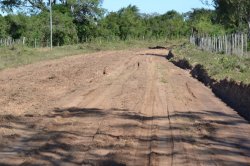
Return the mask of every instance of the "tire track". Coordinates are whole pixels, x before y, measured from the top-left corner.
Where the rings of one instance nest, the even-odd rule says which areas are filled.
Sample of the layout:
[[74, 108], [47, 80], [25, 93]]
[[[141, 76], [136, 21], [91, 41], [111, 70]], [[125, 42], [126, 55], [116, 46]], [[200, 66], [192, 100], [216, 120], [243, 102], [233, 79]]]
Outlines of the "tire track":
[[[199, 158], [195, 152], [197, 149], [193, 145], [185, 143], [186, 142], [188, 138], [184, 138], [187, 137], [185, 134], [181, 134], [179, 135], [183, 135], [178, 142], [179, 142], [178, 144], [179, 146], [181, 142], [183, 145], [183, 146], [185, 153], [187, 164], [188, 162], [191, 166], [192, 165], [195, 163], [195, 165], [201, 165], [202, 161]], [[179, 105], [181, 105], [187, 112], [192, 112], [192, 109], [193, 105], [191, 104], [189, 96], [191, 96], [194, 100], [197, 99], [196, 95], [192, 92], [187, 82], [186, 82], [184, 87], [186, 87], [186, 89], [185, 89], [183, 89], [182, 93], [175, 93], [175, 97], [170, 97], [170, 99], [176, 98], [176, 102], [178, 98], [179, 103], [183, 103]], [[179, 76], [177, 73], [175, 78], [171, 77], [170, 80], [170, 84], [171, 88], [167, 88], [170, 90], [171, 89], [175, 91], [176, 92], [180, 91], [180, 89], [176, 89], [179, 87], [172, 85], [175, 85], [174, 80], [179, 83], [181, 82], [183, 82], [177, 79]], [[208, 157], [212, 160], [209, 161], [215, 165], [219, 165], [214, 161], [213, 161], [211, 156]], [[175, 111], [176, 109], [172, 104], [172, 108], [173, 112], [179, 113]], [[187, 127], [195, 126], [193, 125], [195, 124], [185, 124], [190, 126]], [[185, 92], [185, 90], [187, 91], [187, 93], [183, 93]], [[172, 103], [175, 103], [171, 101], [169, 101]], [[193, 119], [195, 123], [195, 121], [197, 120]], [[180, 129], [179, 132], [181, 133]], [[197, 102], [194, 103], [197, 104]], [[192, 138], [195, 139], [197, 138]], [[184, 123], [183, 125], [185, 125]], [[203, 141], [205, 141], [204, 139]], [[172, 93], [173, 95], [173, 92]], [[191, 100], [192, 102], [192, 99]], [[191, 156], [193, 157], [190, 157]], [[190, 162], [191, 161], [193, 162]]]
[[102, 141], [102, 137], [99, 138], [98, 135], [105, 135], [115, 137], [117, 137], [113, 135], [107, 134], [106, 133], [109, 133], [109, 130], [105, 131], [105, 133], [104, 133], [102, 132], [102, 128], [106, 128], [112, 120], [111, 121], [112, 117], [115, 117], [113, 113], [109, 111], [110, 110], [109, 109], [113, 107], [111, 106], [114, 101], [110, 101], [112, 97], [110, 96], [117, 94], [124, 86], [124, 85], [137, 70], [137, 68], [131, 67], [128, 66], [133, 66], [134, 62], [134, 61], [138, 59], [138, 57], [135, 57], [126, 65], [122, 71], [118, 76], [114, 78], [115, 81], [110, 84], [102, 93], [99, 91], [95, 91], [95, 92], [91, 94], [90, 98], [87, 99], [78, 106], [82, 106], [91, 108], [95, 108], [108, 109], [106, 110], [110, 112], [108, 113], [110, 114], [100, 119], [97, 128], [94, 130], [96, 131], [93, 135], [92, 140], [92, 144], [96, 144], [99, 140]]

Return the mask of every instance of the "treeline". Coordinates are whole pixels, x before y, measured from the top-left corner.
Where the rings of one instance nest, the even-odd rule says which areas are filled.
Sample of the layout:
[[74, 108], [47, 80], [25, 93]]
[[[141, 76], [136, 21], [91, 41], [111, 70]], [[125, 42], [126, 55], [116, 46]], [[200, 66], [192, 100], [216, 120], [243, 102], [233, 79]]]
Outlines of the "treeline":
[[[173, 10], [161, 15], [157, 14], [142, 14], [136, 6], [129, 5], [128, 7], [123, 8], [116, 12], [106, 12], [101, 6], [102, 2], [99, 0], [52, 0], [53, 18], [53, 45], [63, 45], [84, 42], [96, 39], [115, 40], [141, 39], [162, 38], [175, 38], [186, 37], [193, 33], [212, 35], [217, 35], [231, 32], [244, 31], [248, 31], [248, 11], [246, 7], [250, 6], [248, 0], [241, 0], [240, 4], [237, 3], [238, 1], [233, 2], [238, 4], [238, 7], [233, 8], [236, 4], [229, 4], [233, 1], [227, 0], [222, 1], [216, 0], [212, 1], [216, 10], [200, 9], [194, 9], [187, 13], [181, 14]], [[13, 1], [1, 0], [0, 5], [1, 11], [9, 14], [0, 17], [0, 39], [5, 38], [19, 39], [25, 37], [28, 43], [36, 40], [46, 46], [49, 41], [50, 30], [49, 23], [49, 4], [40, 0], [21, 0]], [[239, 7], [240, 5], [245, 8], [240, 10]]]

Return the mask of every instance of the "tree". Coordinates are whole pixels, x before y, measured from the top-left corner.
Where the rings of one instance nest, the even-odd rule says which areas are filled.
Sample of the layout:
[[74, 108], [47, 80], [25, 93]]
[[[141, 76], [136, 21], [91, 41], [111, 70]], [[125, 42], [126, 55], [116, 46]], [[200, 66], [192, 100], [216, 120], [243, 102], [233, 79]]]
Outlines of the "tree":
[[104, 13], [104, 11], [100, 6], [102, 2], [101, 0], [72, 0], [66, 4], [71, 7], [70, 8], [74, 19], [74, 22], [77, 27], [77, 33], [80, 41], [86, 41], [86, 38], [91, 38], [96, 36], [97, 30], [97, 23]]
[[129, 5], [128, 7], [120, 9], [118, 12], [119, 19], [118, 22], [119, 26], [119, 30], [120, 34], [119, 35], [121, 39], [125, 40], [129, 38], [130, 37], [137, 37], [140, 35], [141, 19], [139, 13], [139, 9], [135, 6]]
[[7, 25], [5, 18], [0, 15], [0, 40], [2, 38], [6, 38], [8, 35], [7, 31], [8, 27], [8, 23]]
[[[57, 27], [64, 27], [65, 22], [69, 23], [73, 22], [74, 26], [72, 29], [74, 33], [76, 28], [80, 41], [85, 41], [82, 39], [93, 37], [95, 36], [95, 31], [97, 28], [97, 22], [103, 14], [103, 10], [101, 7], [102, 0], [51, 0], [52, 2], [53, 14], [56, 18], [54, 26], [57, 30], [60, 30], [60, 33], [56, 33], [54, 37], [55, 41], [54, 42], [62, 44], [66, 42], [62, 40], [64, 35], [68, 36], [69, 35], [68, 31], [66, 27], [64, 32]], [[49, 19], [49, 17], [47, 14], [49, 11], [49, 4], [50, 0], [2, 0], [0, 3], [0, 9], [5, 12], [12, 13], [14, 11], [18, 13], [22, 12], [27, 14], [27, 16], [34, 17], [40, 15], [44, 16], [47, 15]], [[74, 35], [69, 39], [75, 38]], [[47, 22], [46, 24], [43, 25], [49, 25]], [[32, 24], [28, 25], [33, 27]], [[68, 26], [72, 28], [72, 25]], [[60, 23], [61, 25], [57, 24]], [[55, 31], [52, 32], [55, 33]]]
[[215, 8], [217, 12], [218, 16], [220, 22], [230, 28], [232, 28], [240, 31], [244, 30], [244, 28], [246, 24], [250, 18], [250, 1], [248, 0], [214, 0]]
[[[58, 5], [62, 7], [66, 7], [72, 14], [75, 18], [79, 20], [84, 18], [86, 19], [91, 17], [95, 17], [99, 15], [99, 12], [100, 14], [102, 10], [100, 7], [101, 3], [102, 5], [102, 0], [51, 0], [52, 2], [52, 6], [54, 6]], [[1, 1], [0, 2], [0, 7], [2, 11], [7, 12], [13, 12], [13, 10], [20, 11], [27, 11], [29, 8], [28, 12], [35, 11], [43, 12], [45, 11], [49, 11], [49, 5], [50, 0], [3, 0]]]
[[105, 38], [112, 38], [119, 37], [120, 32], [119, 25], [120, 27], [119, 22], [119, 18], [120, 20], [118, 13], [116, 12], [112, 12], [108, 14], [105, 18], [101, 19], [98, 23], [98, 35]]
[[143, 25], [143, 20], [139, 12], [139, 10], [136, 6], [128, 5], [130, 6], [121, 9], [117, 12], [113, 12], [106, 14], [108, 15], [98, 22], [98, 33], [102, 36], [106, 38], [114, 37], [116, 36], [123, 40], [126, 40], [130, 38], [138, 38], [144, 35], [146, 30], [144, 23]]
[[244, 31], [246, 28], [247, 30], [247, 23], [250, 30], [250, 1], [248, 0], [201, 0], [202, 2], [206, 4], [213, 5], [217, 14], [217, 21], [233, 31]]
[[147, 35], [151, 34], [151, 37], [155, 37], [160, 38], [160, 37], [169, 38], [174, 38], [186, 35], [187, 33], [187, 25], [185, 22], [183, 15], [173, 10], [171, 11], [169, 11], [162, 15], [156, 14], [152, 14], [154, 15], [144, 17], [144, 19], [146, 23]]
[[17, 14], [19, 15], [9, 15], [5, 17], [5, 20], [8, 26], [7, 30], [8, 36], [13, 38], [14, 39], [18, 39], [22, 37], [26, 31], [27, 29], [28, 24], [28, 20], [26, 16], [22, 14]]
[[18, 11], [22, 10], [22, 11], [27, 9], [28, 7], [31, 10], [47, 10], [45, 1], [41, 0], [2, 0], [0, 3], [0, 7], [2, 11], [7, 12], [13, 12], [13, 10], [17, 10]]
[[[76, 26], [73, 22], [73, 18], [56, 10], [55, 10], [53, 14], [53, 45], [59, 45], [72, 44], [77, 42], [77, 35]], [[28, 22], [26, 30], [23, 34], [23, 36], [31, 40], [28, 41], [30, 42], [34, 42], [35, 38], [40, 44], [45, 46], [47, 45], [50, 38], [49, 16], [49, 12], [45, 11], [31, 17], [26, 16], [29, 21]]]
[[183, 15], [173, 10], [171, 11], [169, 11], [163, 15], [162, 14], [162, 19], [165, 20], [166, 27], [165, 27], [167, 31], [167, 36], [171, 38], [176, 37], [178, 37], [186, 34], [187, 26], [186, 28], [186, 23], [185, 23]]
[[245, 31], [248, 29], [249, 33], [250, 31], [250, 1], [248, 0], [199, 0], [203, 3], [207, 5], [214, 6], [217, 16], [217, 22], [223, 25], [228, 29], [235, 32], [240, 31]]
[[208, 34], [213, 35], [217, 35], [225, 33], [225, 31], [222, 25], [216, 23], [216, 14], [214, 10], [212, 10], [201, 8], [203, 9], [193, 9], [193, 11], [186, 13], [186, 18], [187, 22], [191, 29], [192, 33]]

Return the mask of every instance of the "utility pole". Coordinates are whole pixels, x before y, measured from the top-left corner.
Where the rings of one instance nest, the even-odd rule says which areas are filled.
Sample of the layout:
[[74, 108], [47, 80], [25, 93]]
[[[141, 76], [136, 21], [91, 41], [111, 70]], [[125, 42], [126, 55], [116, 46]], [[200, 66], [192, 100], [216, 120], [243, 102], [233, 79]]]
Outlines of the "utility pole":
[[50, 46], [52, 51], [53, 45], [53, 33], [52, 20], [52, 0], [50, 0]]

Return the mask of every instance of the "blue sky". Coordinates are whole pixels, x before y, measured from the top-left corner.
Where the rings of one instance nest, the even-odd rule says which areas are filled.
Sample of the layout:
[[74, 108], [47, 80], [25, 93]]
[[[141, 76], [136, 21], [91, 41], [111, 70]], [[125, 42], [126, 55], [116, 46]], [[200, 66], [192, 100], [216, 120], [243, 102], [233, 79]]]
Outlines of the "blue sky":
[[103, 4], [103, 8], [108, 9], [108, 11], [118, 11], [120, 8], [128, 6], [129, 4], [134, 5], [135, 5], [139, 8], [141, 13], [149, 13], [147, 14], [153, 13], [157, 13], [162, 14], [170, 10], [175, 10], [181, 13], [184, 13], [193, 9], [191, 8], [200, 8], [202, 7], [207, 8], [209, 7], [204, 5], [199, 1], [201, 0], [104, 0]]

